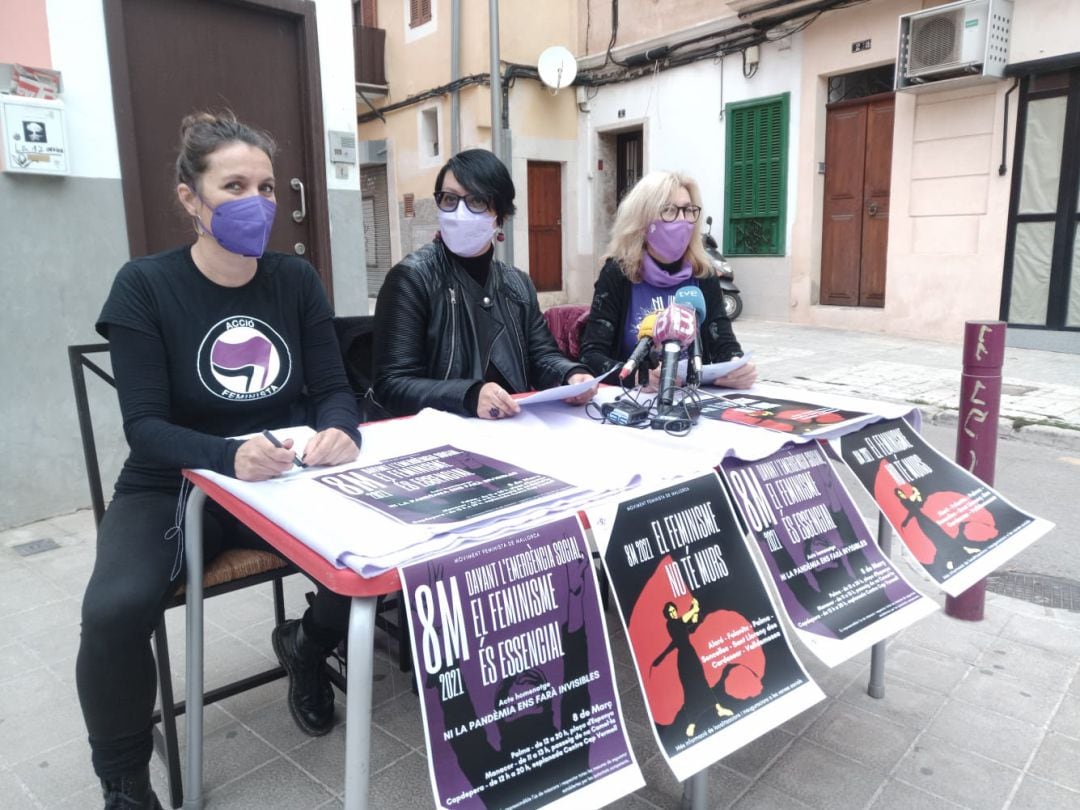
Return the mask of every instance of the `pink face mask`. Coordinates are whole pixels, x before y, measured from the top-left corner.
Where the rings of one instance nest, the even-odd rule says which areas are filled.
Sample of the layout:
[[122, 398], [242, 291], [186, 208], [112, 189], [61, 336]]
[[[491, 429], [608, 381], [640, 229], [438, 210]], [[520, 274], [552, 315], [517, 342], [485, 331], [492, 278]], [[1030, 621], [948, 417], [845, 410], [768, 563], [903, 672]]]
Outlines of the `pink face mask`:
[[646, 227], [645, 242], [654, 254], [662, 263], [669, 263], [681, 259], [687, 250], [693, 235], [695, 224], [682, 219], [677, 219], [671, 222], [656, 219]]

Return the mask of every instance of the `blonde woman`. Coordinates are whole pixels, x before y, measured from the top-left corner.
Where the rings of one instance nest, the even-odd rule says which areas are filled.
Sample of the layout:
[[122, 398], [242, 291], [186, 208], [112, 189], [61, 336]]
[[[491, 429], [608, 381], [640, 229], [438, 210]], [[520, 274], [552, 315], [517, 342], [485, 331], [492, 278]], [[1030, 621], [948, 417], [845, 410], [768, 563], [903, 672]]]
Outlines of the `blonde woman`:
[[[638, 341], [638, 328], [644, 316], [669, 305], [682, 286], [698, 286], [706, 302], [706, 317], [700, 327], [704, 363], [722, 362], [743, 354], [724, 309], [721, 287], [700, 239], [701, 197], [697, 184], [688, 176], [672, 172], [653, 172], [642, 178], [624, 198], [617, 211], [606, 259], [596, 282], [589, 317], [582, 341], [581, 360], [595, 374], [601, 374], [627, 358]], [[748, 363], [713, 383], [719, 387], [748, 388], [756, 381], [757, 373], [752, 363]]]

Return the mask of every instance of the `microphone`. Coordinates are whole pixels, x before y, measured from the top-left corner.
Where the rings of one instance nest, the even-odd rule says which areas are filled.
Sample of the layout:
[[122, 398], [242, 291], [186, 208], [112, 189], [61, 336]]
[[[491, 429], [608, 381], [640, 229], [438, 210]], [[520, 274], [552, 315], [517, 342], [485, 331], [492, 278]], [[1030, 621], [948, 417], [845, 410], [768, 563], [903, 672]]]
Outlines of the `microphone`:
[[687, 366], [686, 383], [691, 386], [697, 386], [700, 382], [700, 375], [702, 363], [702, 350], [701, 329], [706, 317], [706, 307], [704, 296], [696, 285], [679, 288], [675, 296], [674, 302], [680, 305], [693, 308], [696, 314], [698, 330], [696, 330]]
[[638, 328], [638, 342], [631, 354], [619, 373], [620, 382], [635, 371], [642, 362], [648, 358], [651, 347], [657, 319], [659, 313], [653, 312], [643, 318]]
[[695, 310], [673, 302], [657, 316], [654, 341], [660, 345], [661, 367], [658, 395], [659, 406], [670, 407], [673, 403], [673, 397], [677, 377], [679, 356], [683, 348], [692, 344], [697, 333]]

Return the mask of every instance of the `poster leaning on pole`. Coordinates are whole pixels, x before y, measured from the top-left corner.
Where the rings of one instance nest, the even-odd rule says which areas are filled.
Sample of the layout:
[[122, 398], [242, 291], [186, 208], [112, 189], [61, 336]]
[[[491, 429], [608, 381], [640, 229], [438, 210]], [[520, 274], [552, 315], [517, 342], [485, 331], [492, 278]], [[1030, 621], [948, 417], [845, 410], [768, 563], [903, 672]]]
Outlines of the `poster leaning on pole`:
[[456, 810], [601, 807], [643, 786], [643, 779], [627, 739], [591, 557], [579, 518], [570, 516], [401, 568], [427, 743], [429, 770], [437, 807]]
[[1055, 524], [1020, 510], [989, 486], [933, 448], [903, 419], [884, 420], [829, 442], [852, 471], [930, 579], [950, 596], [957, 596], [1052, 529]]
[[586, 511], [616, 598], [656, 739], [677, 779], [684, 780], [824, 698], [790, 647], [761, 576], [717, 475], [712, 473]]
[[729, 456], [720, 466], [735, 505], [753, 541], [796, 636], [824, 663], [832, 668], [938, 609], [936, 602], [920, 594], [882, 554], [847, 491], [819, 444], [813, 443], [786, 447], [766, 459], [743, 461]]

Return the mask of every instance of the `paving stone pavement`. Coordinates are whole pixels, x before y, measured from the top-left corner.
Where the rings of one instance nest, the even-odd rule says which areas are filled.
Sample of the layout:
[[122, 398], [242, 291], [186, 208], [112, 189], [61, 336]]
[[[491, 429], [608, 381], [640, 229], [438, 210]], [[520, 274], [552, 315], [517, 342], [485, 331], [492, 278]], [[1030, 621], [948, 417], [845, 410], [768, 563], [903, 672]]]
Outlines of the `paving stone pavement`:
[[[709, 768], [710, 808], [907, 809], [1080, 808], [1080, 614], [989, 593], [983, 622], [960, 622], [940, 612], [893, 637], [888, 647], [886, 695], [878, 700], [866, 695], [869, 653], [829, 670], [799, 651], [827, 699]], [[0, 806], [6, 810], [101, 807], [73, 682], [81, 597], [93, 560], [93, 517], [85, 510], [0, 532], [0, 617], [8, 631], [0, 642]], [[284, 682], [279, 681], [216, 704], [205, 711], [207, 807], [216, 810], [342, 807], [344, 729], [315, 740], [301, 734], [286, 711]], [[742, 319], [735, 326], [744, 347], [754, 351], [763, 380], [851, 395], [918, 403], [932, 421], [956, 420], [961, 346]], [[376, 645], [370, 807], [402, 810], [433, 807], [417, 699], [384, 646]], [[1080, 363], [1072, 356], [1011, 348], [1006, 353], [1001, 429], [1036, 441], [1080, 447]], [[271, 662], [272, 605], [269, 586], [217, 597], [206, 604], [207, 685]], [[607, 615], [626, 722], [648, 786], [611, 806], [639, 810], [680, 807], [681, 787], [671, 775], [648, 728], [628, 649], [614, 612]], [[174, 689], [183, 690], [183, 611], [169, 611]], [[285, 583], [289, 615], [300, 614], [309, 582], [297, 575]], [[151, 773], [159, 796], [166, 795], [164, 768], [155, 756]], [[36, 540], [44, 550], [24, 558], [14, 548]]]
[[[886, 697], [874, 700], [866, 694], [870, 655], [864, 654], [830, 671], [802, 650], [802, 658], [828, 698], [710, 768], [710, 808], [873, 808], [877, 810], [908, 808], [1078, 808], [1080, 799], [1080, 615], [989, 593], [983, 622], [960, 622], [939, 612], [897, 635], [888, 645]], [[92, 515], [83, 511], [0, 532], [0, 618], [9, 630], [0, 646], [0, 806], [8, 810], [101, 807], [73, 682], [80, 600], [93, 560]], [[207, 807], [215, 810], [342, 807], [344, 728], [318, 740], [303, 736], [289, 717], [281, 680], [211, 706], [205, 714]], [[418, 702], [382, 642], [375, 652], [371, 808], [432, 808]], [[206, 602], [208, 684], [271, 662], [272, 596], [268, 585], [218, 597]], [[680, 807], [681, 792], [649, 732], [628, 649], [614, 612], [607, 615], [626, 722], [648, 786], [611, 806], [633, 810]], [[168, 614], [174, 687], [183, 690], [183, 610]], [[303, 610], [307, 580], [295, 575], [285, 583], [290, 616]], [[55, 542], [54, 549], [21, 558], [13, 547], [44, 538]], [[162, 760], [154, 757], [151, 774], [160, 797], [166, 793]]]
[[[957, 424], [962, 363], [962, 336], [954, 343], [949, 343], [741, 318], [733, 325], [743, 348], [753, 352], [762, 381], [780, 382], [812, 390], [916, 404], [933, 423]], [[1054, 446], [1080, 448], [1080, 356], [1039, 350], [1007, 348], [1003, 365], [999, 433]]]

